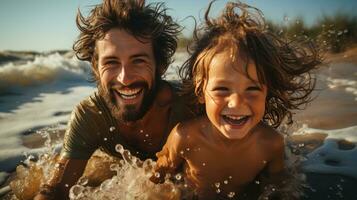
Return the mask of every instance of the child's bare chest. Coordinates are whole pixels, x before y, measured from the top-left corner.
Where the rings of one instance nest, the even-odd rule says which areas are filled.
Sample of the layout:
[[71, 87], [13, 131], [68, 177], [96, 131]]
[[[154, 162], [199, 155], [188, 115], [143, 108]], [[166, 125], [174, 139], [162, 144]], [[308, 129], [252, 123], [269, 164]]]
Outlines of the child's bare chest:
[[253, 147], [242, 149], [232, 149], [232, 151], [221, 151], [209, 148], [201, 147], [199, 151], [193, 151], [187, 155], [186, 175], [197, 182], [195, 183], [198, 187], [214, 189], [219, 186], [222, 191], [236, 190], [252, 182], [261, 171], [263, 170], [267, 163], [264, 153]]

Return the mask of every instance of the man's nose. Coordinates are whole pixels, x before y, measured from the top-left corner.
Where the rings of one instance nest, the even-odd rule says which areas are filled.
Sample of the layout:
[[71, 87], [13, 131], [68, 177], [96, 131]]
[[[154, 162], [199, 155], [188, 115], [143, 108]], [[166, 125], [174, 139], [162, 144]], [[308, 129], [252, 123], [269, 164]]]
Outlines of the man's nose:
[[123, 64], [120, 69], [117, 76], [117, 80], [122, 84], [126, 86], [130, 85], [133, 82], [134, 78], [132, 69], [129, 68], [131, 67]]

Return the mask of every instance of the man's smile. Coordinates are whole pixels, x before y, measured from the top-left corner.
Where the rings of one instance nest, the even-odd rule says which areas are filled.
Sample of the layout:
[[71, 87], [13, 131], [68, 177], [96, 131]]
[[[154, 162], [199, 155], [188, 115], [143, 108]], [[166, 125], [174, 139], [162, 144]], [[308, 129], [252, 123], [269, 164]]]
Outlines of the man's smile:
[[143, 88], [136, 88], [134, 89], [118, 89], [114, 91], [122, 98], [125, 99], [135, 99], [143, 90]]

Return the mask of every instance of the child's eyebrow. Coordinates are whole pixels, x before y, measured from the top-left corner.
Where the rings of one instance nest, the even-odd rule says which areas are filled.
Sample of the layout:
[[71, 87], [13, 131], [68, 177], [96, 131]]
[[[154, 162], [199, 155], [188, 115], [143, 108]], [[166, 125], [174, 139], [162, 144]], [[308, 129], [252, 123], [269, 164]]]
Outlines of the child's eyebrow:
[[220, 79], [214, 78], [213, 77], [213, 82], [217, 84], [225, 84], [231, 82], [226, 80], [227, 79], [218, 78]]

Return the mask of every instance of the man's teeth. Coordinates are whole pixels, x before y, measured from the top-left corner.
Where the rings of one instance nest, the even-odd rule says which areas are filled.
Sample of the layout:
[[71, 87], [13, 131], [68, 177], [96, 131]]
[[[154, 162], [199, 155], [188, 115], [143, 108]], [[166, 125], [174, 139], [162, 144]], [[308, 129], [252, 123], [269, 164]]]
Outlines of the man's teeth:
[[124, 99], [134, 99], [137, 95], [137, 93], [138, 95], [141, 91], [140, 87], [139, 89], [135, 89], [123, 90], [117, 90], [118, 94]]

